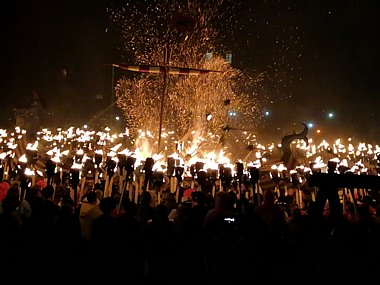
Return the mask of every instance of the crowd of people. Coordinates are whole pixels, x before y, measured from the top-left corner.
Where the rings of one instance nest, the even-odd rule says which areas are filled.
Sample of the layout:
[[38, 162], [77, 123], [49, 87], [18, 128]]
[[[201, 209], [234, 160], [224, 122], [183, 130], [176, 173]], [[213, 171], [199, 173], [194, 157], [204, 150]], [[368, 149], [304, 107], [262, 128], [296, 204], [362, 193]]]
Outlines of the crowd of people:
[[266, 282], [270, 284], [322, 284], [353, 282], [360, 284], [375, 280], [380, 250], [380, 208], [377, 212], [373, 199], [362, 199], [356, 203], [346, 203], [339, 219], [330, 219], [328, 201], [322, 215], [315, 214], [313, 202], [300, 209], [292, 199], [280, 199], [273, 190], [269, 189], [264, 192], [260, 200], [249, 200], [235, 191], [218, 191], [215, 196], [188, 188], [182, 190], [179, 203], [170, 191], [164, 191], [159, 203], [154, 199], [152, 191], [142, 191], [137, 203], [129, 200], [128, 195], [115, 194], [104, 198], [102, 185], [93, 185], [75, 206], [69, 189], [55, 188], [50, 185], [37, 184], [23, 193], [18, 185], [3, 180], [0, 184], [0, 209], [1, 279], [4, 284], [149, 284], [157, 283], [172, 284], [237, 284], [241, 282]]

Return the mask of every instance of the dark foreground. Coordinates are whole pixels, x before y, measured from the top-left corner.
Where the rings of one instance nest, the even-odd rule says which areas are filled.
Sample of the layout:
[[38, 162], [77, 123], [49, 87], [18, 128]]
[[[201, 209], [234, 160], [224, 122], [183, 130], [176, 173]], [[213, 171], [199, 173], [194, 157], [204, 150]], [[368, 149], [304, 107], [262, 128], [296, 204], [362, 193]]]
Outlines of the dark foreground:
[[1, 284], [203, 284], [346, 284], [362, 284], [379, 282], [380, 224], [378, 217], [368, 212], [369, 208], [365, 205], [354, 215], [349, 212], [334, 220], [327, 214], [321, 217], [314, 216], [311, 208], [304, 212], [292, 208], [282, 219], [284, 209], [273, 203], [256, 207], [248, 202], [244, 204], [237, 201], [231, 208], [217, 200], [205, 207], [185, 202], [173, 208], [176, 213], [173, 220], [168, 219], [169, 206], [164, 203], [160, 206], [144, 208], [125, 201], [119, 213], [115, 214], [115, 203], [106, 198], [100, 204], [103, 214], [92, 223], [92, 238], [89, 242], [82, 238], [79, 218], [80, 210], [73, 211], [70, 203], [51, 204], [43, 198], [31, 198], [30, 204], [33, 211], [30, 217], [24, 217], [20, 220], [14, 219], [14, 209], [10, 208], [3, 202], [4, 212], [0, 216], [1, 250]]

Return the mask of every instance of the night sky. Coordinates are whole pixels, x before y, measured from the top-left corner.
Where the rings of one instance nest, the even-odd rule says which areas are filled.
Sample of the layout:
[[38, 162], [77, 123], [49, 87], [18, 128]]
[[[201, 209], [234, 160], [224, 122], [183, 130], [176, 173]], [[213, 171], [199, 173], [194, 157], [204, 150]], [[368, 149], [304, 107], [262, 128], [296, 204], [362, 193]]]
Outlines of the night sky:
[[[320, 129], [322, 134], [333, 136], [349, 136], [380, 142], [380, 134], [378, 130], [380, 98], [380, 57], [380, 1], [361, 0], [329, 1], [314, 0], [268, 1], [244, 1], [235, 11], [239, 28], [234, 31], [230, 49], [233, 55], [232, 66], [251, 72], [264, 72], [268, 75], [260, 94], [263, 105], [263, 112], [268, 111], [269, 115], [262, 120], [260, 131], [265, 129], [274, 136], [280, 136], [289, 131], [302, 129], [301, 122], [314, 123], [315, 127], [310, 132]], [[88, 121], [91, 116], [100, 112], [110, 104], [112, 83], [109, 63], [121, 61], [120, 47], [122, 39], [110, 22], [106, 10], [112, 1], [40, 1], [27, 1], [10, 0], [1, 2], [1, 74], [0, 95], [3, 103], [0, 123], [2, 127], [12, 124], [13, 107], [26, 105], [34, 89], [42, 96], [46, 109], [50, 112], [51, 123], [60, 124], [64, 121]], [[116, 72], [116, 78], [121, 75]]]

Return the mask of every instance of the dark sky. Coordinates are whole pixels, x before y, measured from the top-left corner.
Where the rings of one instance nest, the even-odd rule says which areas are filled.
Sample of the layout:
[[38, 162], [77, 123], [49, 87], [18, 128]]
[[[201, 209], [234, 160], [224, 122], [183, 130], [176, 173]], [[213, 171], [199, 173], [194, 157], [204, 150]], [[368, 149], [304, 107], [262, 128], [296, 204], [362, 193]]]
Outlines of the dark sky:
[[[28, 104], [32, 90], [36, 90], [44, 100], [45, 107], [61, 120], [66, 120], [79, 118], [84, 120], [95, 114], [110, 103], [111, 77], [110, 67], [105, 65], [111, 63], [115, 43], [108, 43], [110, 35], [104, 32], [107, 26], [106, 5], [105, 1], [23, 1], [13, 1], [2, 2], [1, 14], [2, 26], [1, 35], [3, 46], [1, 54], [1, 75], [0, 96], [5, 103], [3, 109], [11, 115], [13, 106], [24, 106]], [[96, 95], [103, 95], [103, 100], [95, 100]], [[5, 111], [1, 119], [6, 120]]]
[[[265, 108], [271, 115], [263, 121], [262, 126], [282, 134], [290, 129], [302, 129], [301, 122], [312, 122], [327, 134], [353, 136], [378, 141], [380, 136], [378, 129], [380, 98], [380, 57], [380, 1], [366, 0], [325, 1], [319, 0], [263, 1], [242, 1], [238, 18], [242, 26], [234, 35], [235, 39], [231, 47], [233, 54], [233, 65], [246, 70], [266, 71], [269, 78], [264, 85], [267, 98]], [[1, 70], [0, 94], [3, 104], [0, 125], [5, 126], [11, 122], [13, 107], [26, 105], [32, 90], [36, 90], [43, 98], [47, 109], [60, 120], [79, 119], [86, 120], [109, 105], [112, 84], [109, 63], [118, 61], [120, 57], [117, 47], [121, 40], [111, 26], [106, 13], [107, 1], [60, 1], [34, 1], [8, 0], [1, 2], [1, 39], [2, 45], [0, 58]], [[334, 113], [334, 119], [327, 118], [330, 112]]]

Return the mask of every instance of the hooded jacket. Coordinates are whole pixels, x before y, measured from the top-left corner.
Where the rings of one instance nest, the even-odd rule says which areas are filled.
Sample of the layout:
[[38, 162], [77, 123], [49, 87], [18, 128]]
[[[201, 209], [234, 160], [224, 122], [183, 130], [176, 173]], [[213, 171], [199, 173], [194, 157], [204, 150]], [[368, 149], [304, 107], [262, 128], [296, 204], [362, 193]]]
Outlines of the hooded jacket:
[[80, 212], [79, 218], [80, 220], [81, 232], [82, 238], [89, 241], [92, 240], [91, 231], [92, 233], [92, 222], [97, 218], [102, 215], [102, 212], [99, 207], [96, 203], [83, 203], [81, 207]]

